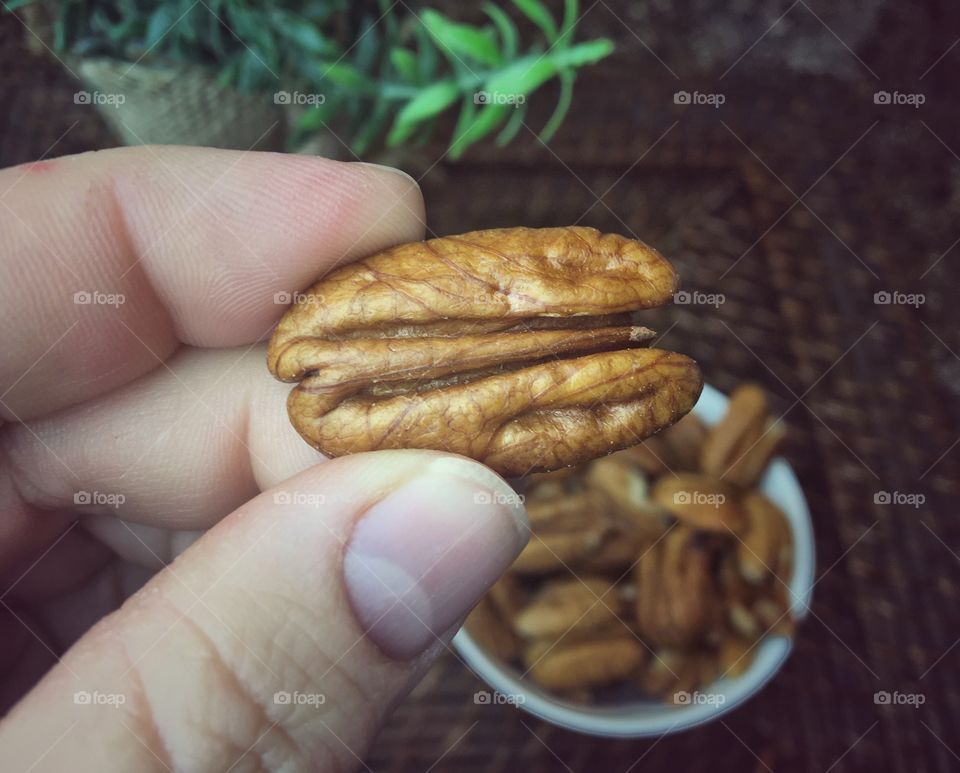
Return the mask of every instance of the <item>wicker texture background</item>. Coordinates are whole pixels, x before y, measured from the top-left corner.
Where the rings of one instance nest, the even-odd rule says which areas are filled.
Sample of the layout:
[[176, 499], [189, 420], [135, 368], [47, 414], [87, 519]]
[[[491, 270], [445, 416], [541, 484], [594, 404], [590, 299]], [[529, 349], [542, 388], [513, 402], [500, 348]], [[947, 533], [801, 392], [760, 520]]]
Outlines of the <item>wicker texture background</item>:
[[[960, 11], [946, 2], [870, 3], [860, 22], [831, 17], [832, 6], [822, 0], [783, 5], [776, 35], [759, 32], [725, 57], [683, 57], [681, 49], [665, 45], [697, 27], [678, 10], [647, 35], [632, 3], [585, 4], [587, 30], [617, 39], [618, 55], [579, 80], [573, 113], [548, 149], [527, 133], [506, 149], [476, 148], [459, 164], [444, 160], [441, 141], [397, 161], [421, 179], [434, 234], [491, 226], [583, 224], [641, 236], [676, 262], [688, 288], [725, 295], [720, 307], [680, 306], [652, 315], [651, 326], [668, 333], [664, 344], [698, 358], [711, 384], [727, 391], [746, 378], [764, 383], [790, 431], [786, 452], [807, 493], [817, 536], [818, 576], [811, 616], [800, 630], [794, 654], [772, 684], [745, 706], [707, 727], [655, 741], [603, 741], [565, 732], [506, 706], [475, 705], [472, 694], [484, 686], [450, 653], [391, 718], [366, 763], [374, 770], [614, 770], [874, 770], [941, 771], [960, 769], [960, 597], [960, 444], [960, 315], [956, 298], [959, 285], [960, 123], [955, 84], [960, 68]], [[0, 22], [2, 104], [15, 106], [0, 121], [0, 163], [11, 163], [118, 144], [91, 110], [72, 104], [73, 82], [56, 64], [24, 50], [21, 25], [5, 17]], [[674, 105], [673, 93], [679, 89], [724, 93], [723, 108]], [[923, 107], [875, 105], [876, 90], [925, 93]], [[877, 690], [924, 693], [923, 707], [874, 705]], [[883, 290], [925, 294], [921, 307], [874, 304], [874, 293]], [[874, 504], [879, 491], [924, 494], [921, 508]], [[535, 104], [528, 125], [538, 128], [550, 106]], [[807, 40], [778, 58], [783, 37]], [[796, 63], [822, 62], [817, 73]], [[751, 15], [734, 2], [728, 13]]]

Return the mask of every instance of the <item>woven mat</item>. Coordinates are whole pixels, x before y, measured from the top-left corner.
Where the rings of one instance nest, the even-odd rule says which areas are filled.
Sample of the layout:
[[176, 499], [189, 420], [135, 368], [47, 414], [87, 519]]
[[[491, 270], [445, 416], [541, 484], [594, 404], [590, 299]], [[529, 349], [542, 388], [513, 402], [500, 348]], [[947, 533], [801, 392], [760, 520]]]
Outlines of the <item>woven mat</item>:
[[[698, 358], [710, 383], [726, 392], [747, 378], [764, 384], [790, 432], [785, 451], [807, 494], [817, 537], [818, 575], [811, 616], [799, 630], [794, 653], [774, 681], [749, 703], [706, 727], [652, 741], [604, 741], [560, 730], [507, 706], [474, 704], [473, 694], [484, 686], [450, 653], [390, 718], [366, 763], [382, 771], [499, 770], [873, 770], [946, 771], [960, 767], [956, 717], [960, 716], [960, 522], [955, 513], [960, 486], [960, 348], [957, 294], [960, 265], [951, 249], [960, 234], [951, 214], [960, 202], [960, 142], [953, 82], [960, 59], [960, 46], [923, 80], [929, 103], [921, 113], [875, 107], [871, 97], [879, 82], [868, 74], [852, 82], [741, 67], [723, 82], [728, 104], [719, 112], [673, 105], [678, 82], [612, 20], [590, 19], [596, 31], [626, 39], [627, 58], [605, 63], [579, 81], [574, 112], [548, 149], [528, 135], [502, 151], [481, 146], [457, 164], [441, 160], [443, 145], [436, 142], [403, 164], [422, 176], [432, 232], [440, 234], [490, 226], [582, 224], [640, 235], [675, 261], [688, 288], [724, 295], [720, 307], [685, 306], [651, 314], [650, 325], [665, 333], [664, 344]], [[0, 120], [0, 160], [4, 165], [39, 157], [116, 144], [88, 109], [60, 143], [56, 139], [78, 119], [69, 97], [75, 87], [58, 68], [12, 48], [20, 26], [0, 20], [1, 96], [17, 110]], [[884, 17], [875, 40], [860, 51], [875, 66], [903, 55], [929, 66], [959, 35], [956, 24], [930, 2], [926, 15]], [[925, 695], [922, 708], [874, 704], [878, 690]], [[921, 493], [927, 501], [919, 508], [874, 503], [877, 492]], [[875, 292], [924, 293], [923, 306], [877, 305]], [[535, 106], [529, 124], [535, 128], [546, 114]], [[682, 88], [711, 87], [691, 79]]]

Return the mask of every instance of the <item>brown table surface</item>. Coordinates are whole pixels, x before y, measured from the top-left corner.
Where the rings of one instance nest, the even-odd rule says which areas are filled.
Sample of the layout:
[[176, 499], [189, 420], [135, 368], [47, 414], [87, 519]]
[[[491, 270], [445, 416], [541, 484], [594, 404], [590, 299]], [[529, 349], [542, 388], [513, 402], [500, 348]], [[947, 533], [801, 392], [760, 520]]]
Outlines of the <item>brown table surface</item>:
[[[682, 60], [658, 62], [619, 3], [598, 3], [584, 17], [588, 31], [614, 37], [619, 53], [580, 79], [571, 117], [547, 148], [527, 132], [506, 149], [478, 146], [459, 162], [445, 160], [441, 141], [398, 161], [421, 179], [433, 234], [515, 224], [538, 226], [578, 223], [640, 236], [676, 262], [688, 288], [724, 295], [720, 307], [678, 306], [651, 315], [651, 326], [667, 333], [663, 344], [698, 358], [710, 383], [726, 392], [747, 378], [765, 385], [790, 431], [785, 451], [806, 492], [815, 526], [818, 570], [811, 614], [799, 631], [793, 655], [771, 684], [745, 705], [706, 727], [659, 739], [622, 741], [590, 738], [551, 726], [509, 706], [476, 705], [472, 696], [484, 686], [451, 652], [392, 716], [366, 762], [372, 770], [887, 770], [940, 771], [960, 768], [960, 598], [960, 520], [956, 511], [960, 474], [960, 339], [958, 331], [960, 147], [955, 85], [960, 59], [960, 17], [944, 1], [903, 8], [884, 2], [869, 34], [852, 51], [832, 29], [823, 3], [785, 5], [793, 21], [819, 29], [821, 44], [850, 59], [842, 75], [763, 66], [753, 61], [782, 39], [767, 35], [726, 73], [686, 70]], [[101, 122], [71, 103], [75, 86], [56, 64], [23, 49], [20, 24], [3, 17], [0, 38], [6, 75], [0, 78], [0, 157], [2, 165], [117, 144]], [[925, 93], [922, 108], [873, 104], [879, 88]], [[678, 88], [725, 94], [722, 108], [674, 105]], [[878, 690], [924, 694], [921, 708], [874, 704]], [[877, 305], [873, 295], [881, 290], [924, 294], [923, 305]], [[875, 504], [875, 493], [896, 491], [924, 495], [920, 507]], [[550, 106], [534, 104], [528, 124], [536, 128]]]

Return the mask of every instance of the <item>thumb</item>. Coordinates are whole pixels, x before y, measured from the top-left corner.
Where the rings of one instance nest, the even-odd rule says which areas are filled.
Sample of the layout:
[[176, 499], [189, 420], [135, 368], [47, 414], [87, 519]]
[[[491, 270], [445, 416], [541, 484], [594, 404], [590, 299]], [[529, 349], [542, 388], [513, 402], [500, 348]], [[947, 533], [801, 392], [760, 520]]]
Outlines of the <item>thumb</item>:
[[525, 514], [507, 483], [477, 462], [432, 452], [397, 451], [353, 455], [321, 464], [264, 493], [229, 515], [113, 614], [90, 630], [0, 724], [0, 754], [9, 770], [155, 770], [344, 769], [359, 765], [380, 722], [444, 648], [465, 614], [518, 554], [529, 532]]

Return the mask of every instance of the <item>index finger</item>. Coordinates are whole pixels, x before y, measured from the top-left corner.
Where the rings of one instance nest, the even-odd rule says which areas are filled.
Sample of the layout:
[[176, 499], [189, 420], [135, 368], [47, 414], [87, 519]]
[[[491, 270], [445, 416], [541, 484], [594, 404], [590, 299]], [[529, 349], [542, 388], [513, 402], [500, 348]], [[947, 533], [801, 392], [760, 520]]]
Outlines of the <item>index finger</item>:
[[401, 242], [423, 238], [423, 202], [417, 183], [401, 172], [374, 165], [338, 162], [314, 157], [169, 146], [115, 149], [0, 170], [0, 267], [5, 278], [0, 288], [0, 326], [4, 356], [0, 364], [0, 418], [26, 420], [110, 391], [152, 370], [182, 343], [212, 347], [242, 345], [263, 338], [289, 302], [288, 292], [302, 287], [337, 264]]

